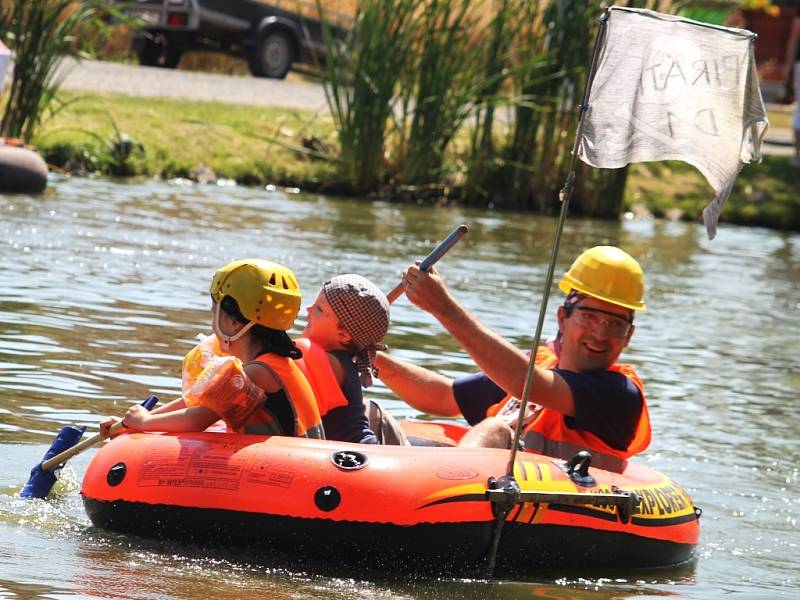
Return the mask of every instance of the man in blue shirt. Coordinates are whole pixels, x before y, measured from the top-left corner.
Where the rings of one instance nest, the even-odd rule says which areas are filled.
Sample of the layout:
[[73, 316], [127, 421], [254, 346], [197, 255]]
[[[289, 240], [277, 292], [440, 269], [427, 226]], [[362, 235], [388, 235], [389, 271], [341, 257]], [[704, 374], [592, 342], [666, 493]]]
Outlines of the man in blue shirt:
[[[589, 249], [578, 257], [558, 285], [568, 296], [558, 311], [559, 334], [554, 341], [537, 351], [532, 398], [538, 405], [527, 420], [525, 442], [529, 449], [561, 457], [585, 447], [606, 458], [612, 470], [619, 470], [627, 457], [647, 447], [650, 431], [642, 385], [632, 368], [615, 362], [634, 334], [634, 310], [643, 310], [643, 274], [636, 260], [618, 248], [603, 246]], [[403, 400], [424, 413], [442, 416], [463, 416], [474, 427], [465, 435], [461, 445], [509, 447], [513, 434], [510, 425], [515, 423], [514, 399], [522, 397], [529, 359], [528, 355], [486, 327], [454, 298], [434, 268], [427, 273], [412, 265], [404, 273], [405, 292], [412, 303], [432, 314], [471, 356], [482, 372], [454, 380], [380, 352], [375, 364], [381, 379]]]

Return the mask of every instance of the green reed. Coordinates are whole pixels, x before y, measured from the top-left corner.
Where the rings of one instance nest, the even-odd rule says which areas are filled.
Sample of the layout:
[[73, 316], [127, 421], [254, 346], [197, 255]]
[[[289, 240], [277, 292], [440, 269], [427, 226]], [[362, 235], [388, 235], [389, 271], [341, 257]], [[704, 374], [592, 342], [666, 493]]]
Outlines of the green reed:
[[[388, 186], [397, 190], [450, 189], [466, 201], [537, 210], [544, 213], [558, 212], [558, 192], [566, 179], [578, 121], [578, 112], [604, 0], [361, 0], [353, 30], [342, 39], [326, 34], [328, 72], [324, 86], [339, 138], [339, 157], [354, 192], [374, 192]], [[575, 212], [595, 216], [617, 216], [621, 208], [627, 170], [603, 171], [578, 165], [574, 200]], [[669, 0], [629, 0], [633, 4], [664, 10]], [[476, 17], [491, 1], [491, 18], [484, 22]], [[453, 149], [455, 141], [466, 142], [466, 151]]]
[[345, 178], [357, 193], [373, 191], [384, 181], [382, 165], [386, 149], [388, 123], [393, 114], [397, 98], [398, 83], [410, 60], [416, 24], [414, 17], [421, 0], [362, 0], [357, 10], [352, 29], [341, 38], [324, 19], [324, 10], [318, 0], [318, 6], [324, 27], [326, 69], [324, 79], [325, 94], [337, 131], [341, 163], [345, 172]]
[[[487, 50], [486, 71], [501, 70], [507, 73], [502, 85], [497, 85], [481, 108], [472, 135], [465, 194], [468, 200], [491, 203], [496, 206], [532, 209], [545, 213], [557, 212], [557, 196], [567, 174], [577, 124], [578, 108], [584, 90], [586, 71], [594, 43], [601, 6], [599, 1], [557, 0], [509, 0], [498, 5]], [[575, 212], [587, 214], [617, 214], [619, 206], [604, 204], [609, 186], [616, 188], [625, 181], [596, 170], [586, 169], [579, 163], [575, 199]], [[494, 109], [501, 104], [511, 106], [511, 118], [504, 123], [494, 119]]]
[[96, 32], [107, 31], [108, 27], [101, 17], [108, 14], [119, 15], [102, 0], [86, 0], [79, 2], [72, 0], [8, 0], [0, 3], [0, 34], [13, 53], [14, 69], [6, 107], [0, 127], [0, 135], [31, 140], [47, 112], [52, 112], [58, 109], [56, 94], [64, 74], [57, 71], [63, 58], [69, 56], [78, 58], [97, 40]]
[[518, 18], [517, 0], [497, 0], [492, 3], [493, 17], [486, 31], [488, 42], [485, 46], [482, 58], [482, 67], [487, 84], [476, 99], [470, 136], [468, 155], [466, 159], [466, 179], [464, 196], [468, 198], [482, 198], [490, 196], [488, 177], [493, 170], [496, 162], [495, 123], [495, 113], [497, 108], [508, 104], [502, 89], [508, 77], [511, 44], [523, 20]]
[[544, 213], [550, 212], [565, 178], [577, 122], [577, 110], [585, 85], [585, 74], [596, 32], [595, 22], [600, 11], [599, 2], [580, 0], [557, 0], [549, 2], [527, 1], [524, 7], [526, 24], [518, 33], [515, 43], [515, 58], [511, 77], [516, 97], [514, 123], [503, 153], [504, 164], [510, 172], [504, 179], [510, 183], [506, 200], [513, 206], [535, 208]]
[[465, 121], [474, 111], [475, 103], [496, 75], [487, 76], [483, 68], [483, 46], [475, 42], [483, 37], [475, 10], [481, 3], [470, 0], [427, 0], [422, 12], [417, 14], [418, 32], [412, 60], [405, 70], [400, 91], [403, 109], [396, 154], [397, 181], [402, 185], [437, 184], [442, 179], [446, 150]]

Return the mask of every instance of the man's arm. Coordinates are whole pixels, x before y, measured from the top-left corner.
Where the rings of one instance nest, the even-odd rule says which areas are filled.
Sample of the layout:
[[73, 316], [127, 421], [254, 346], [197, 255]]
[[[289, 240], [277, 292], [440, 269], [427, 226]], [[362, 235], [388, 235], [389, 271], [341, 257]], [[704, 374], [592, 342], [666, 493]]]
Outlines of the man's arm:
[[379, 377], [395, 394], [409, 405], [423, 413], [446, 417], [453, 417], [461, 414], [454, 398], [452, 387], [452, 380], [436, 372], [408, 363], [399, 360], [383, 352], [377, 352], [375, 366], [379, 373]]
[[[476, 318], [451, 295], [435, 268], [425, 273], [415, 265], [408, 268], [404, 274], [405, 290], [409, 300], [420, 308], [432, 314], [459, 343], [487, 376], [507, 392], [517, 397], [522, 398], [529, 357], [522, 351], [492, 331]], [[574, 415], [574, 404], [570, 388], [561, 377], [549, 370], [536, 367], [532, 401], [568, 415]]]

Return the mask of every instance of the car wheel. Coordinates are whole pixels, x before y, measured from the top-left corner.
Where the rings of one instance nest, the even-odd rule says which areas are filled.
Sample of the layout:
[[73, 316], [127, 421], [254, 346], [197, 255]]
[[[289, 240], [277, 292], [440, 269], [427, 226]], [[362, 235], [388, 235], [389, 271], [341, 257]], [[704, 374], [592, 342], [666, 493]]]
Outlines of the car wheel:
[[251, 72], [254, 76], [281, 79], [285, 78], [293, 63], [295, 51], [293, 41], [285, 31], [273, 30], [265, 33], [261, 38], [255, 48], [249, 62]]
[[170, 44], [168, 38], [162, 34], [152, 34], [142, 39], [139, 43], [137, 53], [140, 64], [144, 66], [150, 66], [166, 68], [175, 68], [178, 64], [183, 53], [174, 47], [174, 44]]
[[168, 46], [165, 50], [163, 55], [162, 62], [159, 66], [172, 69], [176, 68], [180, 61], [182, 56], [182, 52], [172, 47]]

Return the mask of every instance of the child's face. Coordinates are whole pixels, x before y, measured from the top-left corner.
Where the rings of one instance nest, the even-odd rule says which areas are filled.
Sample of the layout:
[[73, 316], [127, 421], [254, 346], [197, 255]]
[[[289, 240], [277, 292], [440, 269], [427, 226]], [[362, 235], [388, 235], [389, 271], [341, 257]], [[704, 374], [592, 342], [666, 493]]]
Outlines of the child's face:
[[320, 291], [312, 305], [307, 310], [307, 323], [302, 335], [318, 344], [327, 350], [334, 349], [344, 349], [350, 340], [349, 335], [342, 327], [339, 320], [336, 316], [322, 291]]

